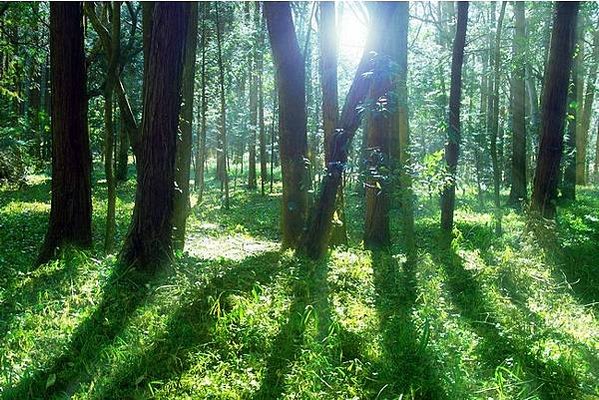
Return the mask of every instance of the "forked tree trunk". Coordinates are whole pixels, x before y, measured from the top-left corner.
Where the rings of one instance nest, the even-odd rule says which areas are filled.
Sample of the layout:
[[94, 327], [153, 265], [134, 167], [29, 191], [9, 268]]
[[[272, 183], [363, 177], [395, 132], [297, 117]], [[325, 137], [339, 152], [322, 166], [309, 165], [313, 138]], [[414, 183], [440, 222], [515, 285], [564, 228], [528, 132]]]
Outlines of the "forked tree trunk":
[[64, 244], [72, 244], [84, 247], [90, 246], [92, 241], [91, 232], [91, 158], [87, 120], [86, 74], [84, 46], [83, 14], [81, 3], [68, 3], [52, 2], [50, 6], [50, 41], [52, 100], [51, 115], [52, 145], [52, 172], [51, 209], [48, 229], [37, 262], [39, 264], [46, 262], [53, 257], [56, 248]]
[[512, 86], [512, 127], [513, 131], [512, 148], [511, 181], [511, 188], [509, 199], [510, 204], [514, 205], [519, 207], [527, 198], [527, 178], [526, 130], [525, 109], [525, 78], [526, 52], [527, 46], [525, 28], [525, 4], [522, 2], [514, 2], [515, 26], [514, 42], [513, 46], [514, 72], [511, 82]]
[[177, 132], [181, 102], [180, 95], [184, 52], [191, 4], [182, 2], [178, 3], [156, 2], [154, 8], [151, 41], [149, 53], [142, 127], [142, 139], [139, 160], [136, 199], [132, 220], [120, 258], [125, 264], [148, 270], [158, 266], [161, 262], [166, 261], [172, 256], [172, 225]]
[[174, 248], [180, 250], [184, 248], [187, 217], [191, 208], [189, 196], [189, 185], [192, 148], [192, 131], [195, 72], [198, 25], [198, 2], [191, 2], [191, 8], [189, 17], [184, 64], [182, 80], [182, 101], [180, 121], [180, 139], [177, 143], [177, 148], [175, 178], [176, 186], [174, 197], [173, 228], [173, 238]]
[[371, 52], [381, 44], [377, 43], [379, 36], [374, 30], [386, 31], [392, 22], [393, 16], [383, 12], [379, 21], [372, 21], [368, 40], [344, 104], [336, 132], [332, 140], [330, 161], [326, 167], [326, 172], [322, 181], [320, 190], [308, 220], [307, 229], [302, 240], [301, 250], [311, 258], [319, 258], [324, 255], [328, 246], [338, 190], [342, 182], [343, 173], [347, 160], [351, 142], [360, 124], [361, 116], [358, 107], [365, 99], [370, 89], [370, 79], [363, 75], [373, 70]]
[[441, 226], [444, 239], [450, 239], [452, 234], [455, 203], [455, 182], [459, 153], [459, 147], [461, 139], [460, 114], [461, 94], [461, 80], [463, 59], [467, 26], [469, 2], [458, 2], [458, 14], [456, 28], [456, 33], [453, 45], [452, 55], [449, 109], [448, 137], [445, 149], [445, 158], [450, 179], [444, 188], [441, 198]]
[[556, 2], [555, 6], [549, 56], [545, 75], [541, 115], [539, 155], [537, 161], [531, 205], [531, 210], [546, 218], [554, 218], [556, 211], [555, 204], [559, 169], [563, 146], [563, 130], [565, 117], [568, 83], [572, 61], [574, 45], [573, 37], [576, 31], [576, 26], [579, 2]]
[[264, 9], [273, 57], [277, 72], [277, 78], [279, 105], [279, 149], [280, 153], [283, 184], [282, 207], [281, 218], [282, 244], [283, 248], [296, 248], [299, 244], [301, 235], [303, 231], [307, 212], [308, 200], [307, 194], [308, 190], [307, 129], [305, 90], [305, 68], [295, 32], [289, 2], [264, 2]]

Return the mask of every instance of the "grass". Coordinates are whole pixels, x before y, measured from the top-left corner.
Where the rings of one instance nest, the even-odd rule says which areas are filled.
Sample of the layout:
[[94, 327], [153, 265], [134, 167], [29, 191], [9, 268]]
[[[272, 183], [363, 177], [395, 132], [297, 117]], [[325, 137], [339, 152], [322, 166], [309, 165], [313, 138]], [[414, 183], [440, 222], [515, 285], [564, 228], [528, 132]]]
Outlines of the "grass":
[[[438, 239], [438, 210], [426, 200], [417, 210], [417, 254], [407, 256], [399, 243], [388, 251], [366, 252], [360, 242], [362, 207], [358, 195], [347, 195], [350, 245], [333, 250], [324, 261], [310, 262], [278, 249], [278, 193], [262, 197], [237, 185], [229, 211], [223, 210], [213, 181], [204, 201], [190, 216], [186, 248], [170, 267], [149, 276], [118, 266], [115, 254], [102, 254], [106, 188], [98, 179], [94, 185], [94, 248], [85, 252], [67, 248], [60, 259], [36, 269], [31, 268], [45, 231], [49, 209], [49, 181], [43, 176], [35, 176], [23, 190], [0, 189], [0, 397], [8, 399], [143, 399], [147, 398], [294, 399], [599, 399], [599, 324], [596, 317], [599, 305], [599, 191], [581, 187], [578, 201], [561, 207], [556, 225], [549, 228], [557, 237], [552, 246], [541, 245], [527, 229], [523, 217], [507, 210], [503, 219], [504, 235], [494, 236], [490, 204], [481, 206], [473, 195], [460, 199], [456, 213], [456, 239], [449, 250], [441, 250]], [[117, 208], [117, 241], [122, 242], [133, 205], [134, 182], [119, 186]], [[398, 212], [393, 211], [392, 231], [399, 237]]]

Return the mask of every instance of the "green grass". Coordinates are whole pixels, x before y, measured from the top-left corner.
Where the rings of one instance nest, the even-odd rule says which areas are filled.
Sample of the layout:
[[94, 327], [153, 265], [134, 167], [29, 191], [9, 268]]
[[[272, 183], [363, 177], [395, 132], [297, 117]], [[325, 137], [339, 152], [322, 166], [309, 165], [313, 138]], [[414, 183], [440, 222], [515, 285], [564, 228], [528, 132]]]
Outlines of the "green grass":
[[[473, 194], [459, 200], [456, 215], [456, 238], [450, 250], [441, 250], [438, 239], [438, 209], [427, 201], [417, 208], [417, 254], [407, 257], [398, 243], [389, 252], [365, 252], [360, 242], [362, 208], [358, 195], [347, 195], [350, 245], [333, 251], [321, 262], [310, 262], [278, 248], [279, 194], [263, 196], [243, 189], [239, 181], [228, 211], [223, 210], [213, 181], [203, 203], [195, 207], [189, 221], [187, 246], [171, 266], [149, 276], [118, 266], [115, 254], [102, 254], [106, 186], [96, 180], [94, 187], [94, 248], [86, 252], [66, 248], [60, 259], [36, 269], [31, 267], [44, 234], [49, 210], [49, 181], [36, 175], [23, 190], [0, 189], [0, 396], [7, 399], [45, 398], [104, 399], [204, 399], [590, 399], [599, 398], [599, 281], [599, 191], [591, 188], [580, 188], [578, 202], [561, 207], [556, 225], [549, 228], [558, 239], [550, 246], [539, 244], [520, 215], [506, 210], [503, 220], [504, 235], [494, 236], [490, 203], [481, 208]], [[134, 181], [119, 186], [117, 208], [117, 240], [122, 242], [133, 205]], [[392, 231], [399, 237], [398, 212], [393, 211]]]

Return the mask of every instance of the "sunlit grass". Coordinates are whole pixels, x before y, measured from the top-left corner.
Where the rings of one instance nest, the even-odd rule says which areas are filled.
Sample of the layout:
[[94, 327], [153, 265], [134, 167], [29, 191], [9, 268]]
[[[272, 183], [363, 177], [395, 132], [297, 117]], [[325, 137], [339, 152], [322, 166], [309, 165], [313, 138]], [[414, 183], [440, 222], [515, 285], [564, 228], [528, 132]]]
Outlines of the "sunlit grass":
[[[456, 215], [456, 239], [448, 252], [438, 246], [438, 210], [431, 204], [419, 209], [416, 227], [418, 254], [409, 258], [397, 244], [390, 252], [363, 251], [359, 229], [362, 213], [358, 196], [347, 195], [351, 246], [333, 250], [325, 261], [313, 263], [278, 249], [279, 196], [248, 192], [239, 185], [232, 194], [230, 211], [223, 210], [218, 188], [211, 179], [203, 203], [195, 206], [189, 220], [186, 248], [170, 267], [150, 277], [118, 266], [115, 255], [106, 257], [101, 252], [105, 212], [105, 187], [97, 184], [94, 190], [94, 248], [89, 252], [69, 250], [57, 261], [33, 270], [32, 264], [44, 232], [49, 210], [49, 184], [44, 178], [34, 178], [25, 190], [0, 190], [0, 221], [2, 245], [0, 258], [0, 396], [11, 399], [34, 398], [154, 398], [421, 399], [590, 399], [599, 394], [599, 323], [597, 319], [597, 265], [599, 222], [597, 191], [580, 189], [578, 202], [561, 208], [555, 229], [558, 242], [555, 247], [542, 247], [526, 229], [526, 219], [513, 211], [504, 210], [502, 237], [495, 236], [490, 205], [481, 207], [473, 193], [461, 198]], [[134, 182], [120, 186], [117, 204], [117, 240], [124, 238], [133, 205]], [[398, 222], [392, 221], [397, 238]]]

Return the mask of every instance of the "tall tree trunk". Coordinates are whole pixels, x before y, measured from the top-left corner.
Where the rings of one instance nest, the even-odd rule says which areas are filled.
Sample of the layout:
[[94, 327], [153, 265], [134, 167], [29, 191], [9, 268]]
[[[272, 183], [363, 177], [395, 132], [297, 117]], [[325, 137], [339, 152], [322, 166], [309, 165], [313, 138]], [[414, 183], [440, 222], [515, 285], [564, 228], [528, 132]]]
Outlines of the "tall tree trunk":
[[[587, 83], [583, 101], [578, 103], [580, 112], [578, 113], [581, 118], [579, 118], [579, 125], [576, 137], [576, 180], [578, 184], [585, 185], [589, 182], [586, 172], [586, 160], [587, 149], [589, 138], [589, 132], [591, 121], [591, 117], [596, 85], [597, 75], [599, 63], [599, 25], [595, 30], [593, 38], [593, 54], [592, 59], [589, 65], [589, 70]], [[582, 92], [582, 87], [578, 84], [578, 90]], [[580, 42], [582, 47], [584, 42], [581, 40]], [[582, 93], [577, 97], [582, 97]]]
[[[258, 75], [256, 66], [257, 64], [257, 53], [263, 49], [257, 49], [257, 34], [254, 38], [249, 60], [250, 72], [249, 70], [250, 80], [249, 95], [250, 121], [249, 144], [248, 179], [248, 189], [252, 190], [257, 188], [256, 171], [256, 147], [258, 124]], [[254, 29], [258, 29], [259, 17], [259, 3], [255, 2], [256, 7], [254, 11]]]
[[258, 35], [256, 61], [258, 92], [258, 114], [259, 136], [259, 150], [260, 164], [261, 186], [261, 195], [265, 195], [265, 185], [268, 179], [266, 148], [266, 137], [264, 115], [264, 97], [263, 78], [264, 56], [263, 52], [264, 48], [264, 40], [265, 36], [263, 19], [260, 16], [260, 3], [256, 2], [256, 24], [258, 31]]
[[225, 76], [224, 65], [222, 57], [222, 43], [220, 21], [219, 17], [218, 2], [215, 2], [216, 20], [217, 43], [219, 75], [220, 93], [221, 118], [219, 130], [217, 154], [217, 174], [221, 182], [221, 189], [224, 189], [224, 205], [225, 209], [229, 209], [229, 187], [228, 164], [228, 147], [227, 142], [226, 119], [225, 82], [224, 84]]
[[451, 177], [449, 181], [445, 186], [441, 198], [441, 226], [443, 233], [445, 239], [450, 239], [453, 227], [453, 217], [455, 205], [455, 183], [461, 137], [460, 118], [461, 88], [461, 78], [466, 34], [468, 17], [469, 2], [458, 2], [458, 13], [455, 38], [452, 53], [451, 76], [449, 106], [448, 138], [445, 148], [445, 157], [448, 171]]
[[399, 171], [399, 193], [401, 201], [401, 210], [403, 238], [404, 243], [409, 252], [414, 249], [414, 233], [413, 194], [411, 172], [412, 164], [411, 160], [409, 123], [407, 78], [408, 74], [408, 50], [409, 2], [399, 2], [396, 21], [394, 24], [396, 41], [392, 51], [398, 67], [395, 88], [397, 99], [397, 105], [395, 121], [396, 130], [392, 133], [398, 140], [398, 152], [396, 156]]
[[307, 128], [305, 88], [305, 67], [296, 36], [289, 2], [264, 2], [264, 9], [273, 57], [277, 72], [277, 78], [279, 105], [279, 148], [281, 160], [283, 187], [281, 225], [282, 233], [282, 248], [295, 248], [299, 245], [300, 237], [303, 231], [307, 212], [308, 200], [307, 194], [308, 190], [307, 139]]
[[270, 147], [270, 193], [273, 194], [274, 178], [274, 167], [276, 159], [275, 144], [275, 140], [276, 136], [275, 132], [275, 128], [279, 124], [275, 122], [279, 115], [278, 108], [278, 92], [276, 88], [274, 89], [273, 96], [272, 121], [271, 122]]
[[368, 40], [345, 101], [337, 127], [336, 133], [333, 137], [331, 147], [331, 158], [326, 167], [326, 172], [322, 181], [320, 190], [308, 221], [307, 228], [302, 241], [301, 250], [312, 258], [318, 258], [324, 255], [328, 246], [338, 189], [341, 184], [344, 170], [347, 160], [351, 142], [360, 124], [362, 114], [358, 112], [358, 107], [365, 99], [370, 89], [370, 80], [363, 75], [373, 70], [371, 52], [381, 45], [377, 42], [381, 39], [377, 31], [386, 31], [394, 16], [383, 13], [378, 21], [372, 20]]
[[182, 81], [182, 101], [180, 121], [180, 139], [177, 143], [175, 178], [176, 188], [174, 196], [173, 227], [173, 240], [174, 248], [182, 251], [184, 247], [187, 217], [191, 208], [189, 196], [189, 186], [192, 151], [192, 130], [195, 72], [198, 25], [198, 2], [191, 2], [188, 26]]
[[520, 206], [527, 198], [527, 179], [526, 129], [525, 110], [525, 71], [527, 42], [525, 28], [525, 4], [522, 2], [514, 2], [515, 26], [513, 49], [513, 63], [515, 63], [513, 76], [511, 80], [512, 90], [512, 123], [513, 137], [512, 141], [511, 188], [509, 202], [513, 205]]
[[156, 2], [154, 7], [151, 45], [149, 51], [147, 76], [142, 125], [142, 139], [139, 158], [136, 198], [132, 220], [120, 258], [125, 264], [134, 265], [142, 269], [151, 269], [172, 257], [172, 224], [177, 132], [181, 102], [180, 95], [184, 53], [191, 4], [182, 2]]
[[117, 164], [116, 175], [116, 180], [119, 182], [125, 182], [128, 178], [128, 160], [130, 143], [126, 125], [125, 124], [125, 118], [123, 113], [121, 111], [120, 115], [119, 134], [119, 144]]
[[[319, 27], [320, 37], [320, 64], [322, 95], [323, 125], [324, 131], [325, 165], [331, 161], [331, 147], [332, 141], [338, 121], [338, 99], [337, 76], [337, 62], [338, 64], [336, 26], [335, 3], [331, 1], [324, 1], [320, 3], [320, 23]], [[336, 217], [332, 228], [330, 241], [332, 245], [347, 244], [347, 233], [343, 205], [343, 187], [340, 187], [338, 194], [336, 210]]]
[[196, 144], [195, 169], [194, 185], [197, 192], [197, 203], [202, 203], [204, 188], [204, 172], [206, 160], [206, 125], [207, 103], [206, 63], [206, 48], [208, 44], [208, 30], [206, 26], [206, 22], [208, 17], [208, 8], [205, 2], [202, 5], [202, 23], [201, 46], [202, 52], [201, 75], [201, 93], [200, 118], [200, 126], [198, 134], [198, 139]]
[[91, 215], [92, 211], [91, 194], [91, 158], [87, 120], [86, 74], [85, 64], [82, 3], [57, 3], [50, 3], [50, 43], [52, 98], [51, 118], [52, 134], [52, 174], [51, 209], [48, 229], [37, 262], [39, 264], [46, 262], [53, 257], [56, 248], [64, 244], [73, 244], [85, 247], [91, 246]]
[[531, 210], [546, 218], [554, 218], [556, 211], [555, 204], [559, 169], [563, 146], [563, 130], [565, 117], [568, 83], [572, 61], [574, 45], [573, 37], [576, 31], [576, 26], [579, 2], [556, 2], [554, 13], [549, 57], [545, 75], [544, 83], [540, 130], [541, 138], [531, 202]]
[[500, 160], [497, 142], [498, 142], [499, 120], [499, 91], [500, 77], [501, 55], [501, 38], [502, 28], [507, 2], [503, 1], [501, 7], [499, 18], [497, 23], [493, 53], [493, 89], [490, 94], [492, 107], [491, 114], [491, 120], [488, 128], [490, 131], [490, 147], [493, 173], [495, 220], [495, 232], [498, 234], [502, 232], [501, 223], [502, 215], [500, 195], [501, 179], [501, 171]]

